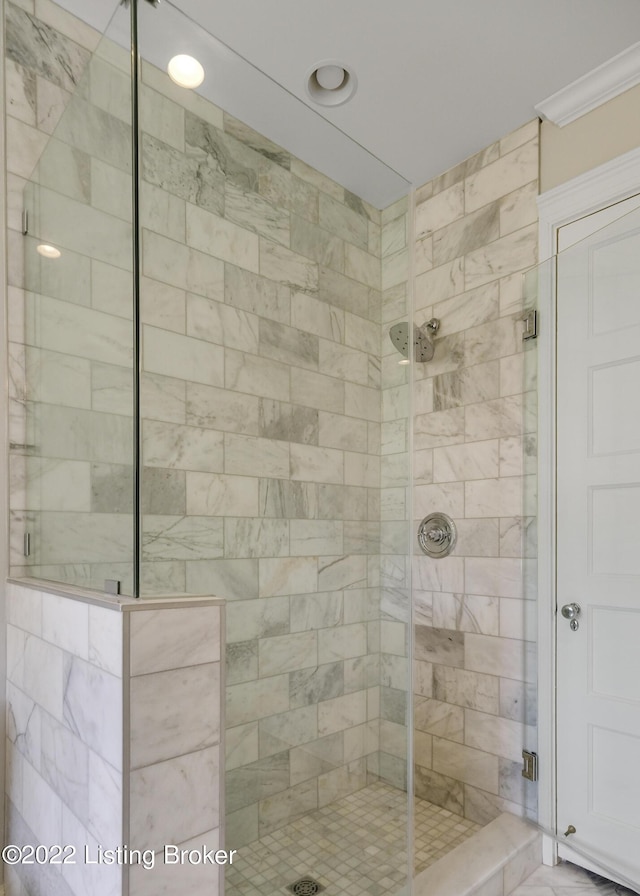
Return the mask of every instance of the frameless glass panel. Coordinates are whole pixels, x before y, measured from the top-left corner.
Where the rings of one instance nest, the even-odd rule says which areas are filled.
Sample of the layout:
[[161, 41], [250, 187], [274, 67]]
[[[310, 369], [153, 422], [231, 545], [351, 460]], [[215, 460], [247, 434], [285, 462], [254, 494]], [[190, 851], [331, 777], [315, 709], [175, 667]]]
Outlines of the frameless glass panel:
[[[525, 315], [537, 298], [536, 277], [525, 277], [526, 257], [535, 258], [535, 233], [521, 234], [529, 249], [521, 256], [511, 256], [494, 269], [492, 262], [475, 267], [481, 252], [476, 246], [490, 238], [482, 227], [472, 250], [466, 240], [472, 218], [452, 224], [441, 212], [447, 195], [459, 196], [458, 218], [463, 214], [462, 199], [484, 161], [477, 157], [420, 188], [416, 215], [414, 332], [420, 337], [437, 325], [433, 354], [414, 366], [414, 570], [414, 784], [415, 872], [423, 876], [415, 889], [437, 892], [442, 860], [453, 872], [455, 849], [460, 845], [463, 866], [477, 853], [472, 844], [475, 833], [505, 812], [535, 817], [536, 784], [523, 778], [523, 750], [537, 752], [535, 721], [535, 518], [536, 424], [535, 339], [524, 341]], [[435, 514], [451, 517], [457, 537], [449, 554], [442, 550], [453, 543], [439, 521], [424, 552], [415, 534], [421, 521]]]
[[25, 233], [21, 239], [22, 270], [14, 274], [15, 300], [10, 313], [13, 396], [11, 431], [11, 572], [103, 590], [106, 579], [120, 581], [123, 592], [131, 593], [133, 556], [132, 395], [133, 384], [132, 265], [131, 90], [128, 11], [120, 7], [102, 37], [53, 3], [44, 22], [8, 4], [7, 55], [38, 88], [38, 120], [32, 138], [38, 149], [36, 162], [23, 189]]
[[[407, 319], [407, 183], [168, 4], [140, 5], [141, 81], [141, 171], [143, 370], [142, 581], [145, 594], [171, 591], [217, 595], [227, 600], [226, 843], [240, 854], [226, 875], [226, 894], [276, 894], [303, 878], [342, 892], [395, 894], [407, 883], [407, 711], [408, 533], [407, 372], [388, 337], [389, 326]], [[206, 77], [196, 92], [179, 87], [166, 75], [169, 59], [185, 52], [199, 59]], [[338, 180], [338, 162], [354, 159], [352, 179]]]
[[[511, 471], [522, 476], [522, 511], [520, 516], [507, 522], [501, 535], [502, 549], [505, 555], [522, 558], [522, 604], [505, 605], [505, 632], [524, 641], [522, 683], [513, 680], [501, 682], [501, 712], [523, 725], [522, 763], [515, 762], [505, 790], [513, 802], [523, 807], [523, 816], [534, 822], [538, 821], [538, 686], [538, 517], [538, 469], [539, 465], [538, 394], [538, 329], [542, 325], [539, 317], [540, 291], [551, 287], [555, 266], [555, 258], [524, 274], [522, 285], [522, 371], [512, 371], [515, 377], [520, 377], [523, 405], [523, 434], [519, 452], [521, 468]], [[507, 626], [515, 624], [517, 628], [509, 630]]]

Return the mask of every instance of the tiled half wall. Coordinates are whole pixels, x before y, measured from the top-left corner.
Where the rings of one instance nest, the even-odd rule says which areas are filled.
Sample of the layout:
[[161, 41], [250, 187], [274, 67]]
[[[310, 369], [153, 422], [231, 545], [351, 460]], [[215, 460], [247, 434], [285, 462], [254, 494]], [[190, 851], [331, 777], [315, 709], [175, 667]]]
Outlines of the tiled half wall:
[[458, 543], [451, 557], [434, 560], [417, 552], [414, 558], [415, 666], [415, 793], [483, 825], [505, 810], [519, 815], [535, 811], [535, 786], [521, 777], [523, 747], [535, 751], [535, 607], [532, 577], [535, 552], [535, 471], [536, 437], [534, 352], [524, 351], [522, 316], [525, 272], [537, 263], [538, 123], [536, 119], [418, 190], [415, 220], [415, 321], [420, 324], [434, 316], [441, 321], [434, 360], [416, 367], [414, 398], [414, 523], [435, 510], [450, 514], [458, 527]]
[[[220, 846], [221, 635], [224, 611], [221, 600], [199, 598], [135, 601], [53, 593], [10, 583], [7, 596], [7, 843], [19, 845], [72, 845], [77, 852], [64, 854], [76, 863], [5, 865], [6, 896], [30, 896], [54, 892], [60, 896], [150, 896], [157, 893], [209, 896], [218, 893], [222, 866], [164, 863], [164, 844], [211, 849]], [[100, 850], [116, 849], [124, 844], [147, 853], [142, 864], [101, 864]]]

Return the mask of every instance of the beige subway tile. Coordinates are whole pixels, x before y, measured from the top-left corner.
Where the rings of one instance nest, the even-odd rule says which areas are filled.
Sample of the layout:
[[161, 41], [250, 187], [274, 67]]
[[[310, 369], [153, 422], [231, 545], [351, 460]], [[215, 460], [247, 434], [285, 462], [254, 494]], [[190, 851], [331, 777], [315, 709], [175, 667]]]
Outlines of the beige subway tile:
[[487, 752], [434, 737], [432, 766], [434, 771], [459, 781], [479, 787], [492, 793], [498, 793], [498, 757]]
[[292, 787], [296, 785], [341, 766], [346, 758], [344, 754], [343, 733], [339, 733], [315, 740], [293, 748], [290, 752], [290, 779]]
[[356, 726], [364, 724], [367, 720], [367, 709], [366, 692], [360, 691], [354, 693], [324, 701], [318, 704], [318, 731], [321, 736], [329, 735]]
[[300, 670], [318, 665], [318, 637], [316, 632], [302, 632], [300, 633], [264, 638], [259, 641], [259, 671], [260, 677], [268, 677], [276, 674]]
[[435, 592], [433, 596], [433, 625], [438, 628], [461, 631], [480, 632], [484, 634], [499, 635], [499, 599], [491, 596], [468, 594], [451, 594], [444, 592]]
[[414, 420], [414, 445], [417, 450], [430, 449], [459, 443], [464, 441], [464, 427], [465, 411], [462, 407], [447, 410], [419, 415]]
[[425, 517], [436, 508], [454, 518], [464, 516], [464, 484], [460, 482], [446, 482], [426, 485], [419, 485], [414, 488], [414, 515], [419, 518]]
[[380, 259], [357, 247], [349, 243], [345, 243], [345, 258], [344, 271], [345, 275], [374, 289], [381, 289], [381, 272]]
[[186, 209], [186, 241], [188, 246], [247, 270], [258, 273], [259, 267], [259, 249], [258, 236], [225, 219], [187, 202]]
[[465, 558], [465, 582], [467, 592], [475, 594], [492, 596], [522, 598], [524, 589], [524, 580], [523, 561], [513, 558], [486, 558]]
[[290, 443], [290, 476], [292, 480], [298, 480], [339, 484], [345, 482], [344, 459], [344, 453], [337, 449]]
[[524, 641], [467, 633], [465, 637], [465, 668], [469, 670], [524, 682], [531, 674], [531, 665], [532, 657], [531, 646]]
[[500, 236], [500, 208], [498, 202], [493, 202], [473, 212], [467, 214], [461, 219], [450, 224], [433, 234], [433, 262], [435, 266], [441, 265], [458, 257], [463, 256], [480, 247], [489, 244]]
[[225, 767], [227, 771], [249, 764], [258, 760], [258, 723], [255, 721], [233, 727], [227, 727], [225, 731]]
[[381, 254], [383, 259], [387, 256], [392, 255], [401, 250], [407, 247], [407, 215], [403, 214], [385, 224], [382, 228], [381, 243]]
[[333, 628], [318, 631], [318, 656], [320, 664], [333, 662], [359, 656], [364, 656], [367, 652], [367, 635], [365, 623], [358, 623], [350, 625], [343, 625]]
[[223, 461], [223, 435], [215, 431], [152, 420], [145, 420], [143, 424], [143, 440], [142, 447], [145, 466], [201, 471], [221, 470]]
[[464, 184], [460, 182], [440, 192], [436, 195], [427, 199], [416, 206], [415, 230], [417, 239], [421, 239], [463, 217], [464, 213]]
[[381, 279], [381, 289], [387, 290], [407, 280], [409, 275], [409, 254], [407, 249], [395, 253], [385, 258], [382, 266]]
[[536, 601], [500, 598], [500, 637], [535, 642], [537, 638], [537, 606]]
[[285, 595], [309, 593], [318, 591], [318, 561], [316, 557], [301, 557], [297, 558], [265, 558], [259, 560], [260, 593], [261, 597], [270, 597], [276, 595]]
[[515, 395], [467, 406], [464, 411], [465, 417], [465, 433], [467, 441], [478, 441], [483, 439], [492, 439], [511, 436], [518, 436], [525, 432], [527, 423], [523, 398], [521, 395]]
[[318, 291], [318, 265], [305, 257], [294, 252], [278, 244], [260, 237], [260, 274], [269, 279], [283, 284], [297, 291], [305, 292], [313, 294]]
[[464, 482], [465, 500], [465, 512], [467, 517], [487, 517], [520, 516], [523, 512], [524, 483], [521, 477], [498, 478]]
[[143, 230], [142, 266], [144, 275], [179, 288], [201, 295], [220, 300], [224, 300], [224, 263], [219, 259], [213, 257], [205, 252], [201, 252], [148, 230]]
[[462, 743], [464, 738], [464, 710], [460, 707], [435, 700], [431, 698], [424, 698], [418, 697], [415, 702], [414, 711], [414, 723], [415, 729], [438, 737], [444, 738], [448, 741]]
[[531, 121], [502, 138], [499, 142], [500, 150], [500, 155], [506, 155], [522, 145], [539, 138], [540, 120], [534, 117]]
[[311, 812], [318, 808], [317, 779], [304, 782], [260, 801], [258, 811], [259, 824], [258, 831], [261, 838], [299, 818], [306, 816]]
[[302, 369], [296, 369], [291, 384], [291, 401], [296, 404], [336, 413], [345, 413], [345, 383], [338, 379]]
[[464, 558], [453, 556], [436, 559], [416, 554], [413, 559], [414, 581], [414, 586], [423, 591], [441, 591], [453, 593], [464, 592]]
[[285, 711], [289, 704], [289, 677], [287, 673], [266, 679], [234, 685], [227, 688], [226, 713], [226, 723], [228, 727], [244, 724]]
[[538, 141], [534, 139], [516, 148], [466, 179], [465, 186], [465, 209], [467, 214], [494, 200], [506, 195], [537, 178], [538, 174]]
[[466, 745], [489, 753], [516, 761], [521, 761], [523, 745], [528, 742], [529, 733], [526, 726], [514, 721], [467, 709], [465, 713], [465, 741]]
[[538, 188], [537, 179], [511, 193], [500, 200], [499, 220], [500, 226], [500, 236], [504, 236], [532, 224], [538, 223], [538, 208], [537, 204]]
[[152, 89], [144, 83], [141, 90], [140, 115], [140, 124], [141, 130], [184, 153], [185, 149], [184, 138], [184, 108], [181, 104], [174, 102]]
[[464, 282], [466, 290], [473, 289], [517, 271], [523, 271], [534, 266], [537, 261], [537, 223], [500, 238], [488, 245], [470, 252], [464, 259]]
[[478, 480], [498, 476], [500, 457], [498, 440], [486, 440], [488, 441], [471, 442], [461, 445], [454, 445], [433, 449], [433, 478], [437, 482]]
[[366, 218], [358, 214], [341, 202], [337, 201], [326, 193], [320, 191], [319, 198], [319, 222], [321, 227], [340, 236], [341, 238], [362, 249], [366, 249], [368, 242], [368, 224]]
[[499, 707], [499, 677], [492, 676], [444, 665], [436, 665], [433, 669], [433, 695], [437, 700], [497, 715]]

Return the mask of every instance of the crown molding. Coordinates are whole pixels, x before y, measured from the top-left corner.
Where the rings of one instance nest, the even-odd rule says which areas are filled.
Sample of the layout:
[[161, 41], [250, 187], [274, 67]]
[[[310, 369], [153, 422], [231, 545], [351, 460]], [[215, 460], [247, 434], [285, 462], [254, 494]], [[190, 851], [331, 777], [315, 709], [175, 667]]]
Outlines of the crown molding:
[[536, 110], [541, 117], [561, 127], [566, 125], [611, 99], [640, 83], [640, 41], [628, 48], [535, 106]]

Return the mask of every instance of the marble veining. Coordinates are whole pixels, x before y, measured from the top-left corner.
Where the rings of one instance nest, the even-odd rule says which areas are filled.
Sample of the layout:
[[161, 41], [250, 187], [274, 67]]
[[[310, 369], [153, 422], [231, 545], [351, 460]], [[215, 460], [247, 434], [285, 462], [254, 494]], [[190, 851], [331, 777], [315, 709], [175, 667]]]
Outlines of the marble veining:
[[90, 57], [89, 51], [72, 42], [58, 31], [9, 2], [6, 11], [7, 36], [6, 43], [7, 55], [16, 62], [31, 70], [35, 69], [43, 78], [71, 91], [77, 86]]
[[73, 732], [114, 767], [118, 769], [122, 769], [122, 734], [121, 721], [105, 716], [103, 708], [107, 706], [117, 707], [121, 705], [120, 682], [116, 677], [77, 658], [69, 658], [66, 664], [63, 703], [63, 712], [64, 720]]
[[223, 117], [224, 131], [239, 140], [243, 145], [248, 146], [268, 159], [286, 169], [290, 170], [292, 159], [290, 154], [285, 150], [225, 111]]

